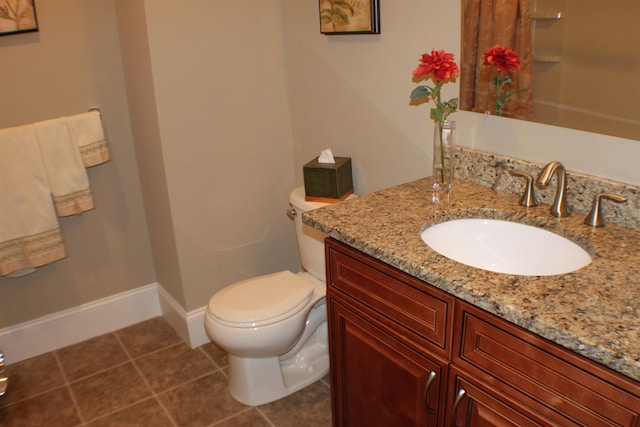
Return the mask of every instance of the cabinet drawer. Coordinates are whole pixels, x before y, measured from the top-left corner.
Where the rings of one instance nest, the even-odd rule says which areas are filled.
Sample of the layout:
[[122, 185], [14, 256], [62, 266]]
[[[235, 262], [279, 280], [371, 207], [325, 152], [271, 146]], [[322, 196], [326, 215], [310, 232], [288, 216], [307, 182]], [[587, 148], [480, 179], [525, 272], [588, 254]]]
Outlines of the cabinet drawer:
[[476, 368], [542, 404], [551, 413], [560, 414], [568, 420], [561, 425], [615, 426], [637, 426], [640, 421], [640, 395], [637, 383], [613, 372], [598, 364], [558, 346], [467, 304], [459, 303], [456, 310], [457, 324], [462, 325], [459, 336], [459, 353], [454, 355], [453, 363], [464, 367], [469, 371]]
[[453, 315], [453, 297], [430, 286], [394, 268], [383, 264], [359, 252], [328, 239], [326, 245], [327, 250], [328, 278], [329, 292], [338, 291], [377, 311], [406, 329], [424, 338], [432, 351], [448, 355], [451, 338], [450, 325]]

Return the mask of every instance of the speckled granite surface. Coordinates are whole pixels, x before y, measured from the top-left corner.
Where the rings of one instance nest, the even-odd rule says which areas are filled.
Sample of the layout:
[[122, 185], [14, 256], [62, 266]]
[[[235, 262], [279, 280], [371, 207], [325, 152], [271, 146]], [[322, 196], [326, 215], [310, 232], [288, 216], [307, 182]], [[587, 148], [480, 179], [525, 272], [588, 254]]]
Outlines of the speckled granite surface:
[[[567, 200], [569, 204], [576, 213], [586, 214], [590, 211], [594, 196], [599, 193], [612, 193], [627, 197], [627, 202], [619, 204], [605, 200], [602, 205], [602, 211], [605, 221], [636, 229], [640, 228], [640, 187], [568, 170], [567, 175]], [[472, 182], [497, 190], [520, 195], [525, 187], [525, 179], [511, 176], [507, 169], [515, 169], [529, 174], [533, 177], [537, 176], [544, 165], [533, 162], [458, 146], [456, 150], [456, 160], [455, 177], [461, 180]], [[556, 190], [555, 177], [548, 189], [535, 189], [538, 202], [551, 205], [555, 196]]]
[[[305, 213], [302, 218], [304, 222], [357, 249], [541, 336], [609, 367], [640, 382], [640, 230], [617, 225], [613, 220], [603, 228], [594, 229], [581, 224], [585, 215], [577, 213], [568, 218], [556, 219], [549, 214], [548, 205], [527, 209], [518, 206], [519, 196], [467, 181], [455, 181], [449, 204], [433, 205], [425, 180], [419, 180]], [[542, 227], [568, 237], [586, 249], [593, 257], [593, 263], [575, 272], [563, 275], [524, 277], [490, 272], [466, 266], [442, 256], [423, 243], [420, 236], [421, 226], [463, 217], [482, 217], [512, 220]]]

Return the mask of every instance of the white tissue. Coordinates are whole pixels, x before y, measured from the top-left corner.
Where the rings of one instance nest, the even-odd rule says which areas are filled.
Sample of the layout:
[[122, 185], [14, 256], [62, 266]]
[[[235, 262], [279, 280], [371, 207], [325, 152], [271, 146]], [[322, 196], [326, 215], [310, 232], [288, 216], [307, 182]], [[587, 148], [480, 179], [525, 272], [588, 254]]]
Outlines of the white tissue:
[[322, 150], [318, 158], [318, 163], [327, 163], [334, 164], [335, 162], [332, 152], [330, 148], [327, 149], [323, 150]]

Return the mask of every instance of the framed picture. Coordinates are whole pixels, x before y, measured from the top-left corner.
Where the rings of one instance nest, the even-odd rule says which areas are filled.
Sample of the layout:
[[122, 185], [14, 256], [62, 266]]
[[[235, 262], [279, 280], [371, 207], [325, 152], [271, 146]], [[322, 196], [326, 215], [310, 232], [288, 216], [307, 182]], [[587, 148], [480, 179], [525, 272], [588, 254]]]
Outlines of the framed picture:
[[0, 35], [4, 35], [27, 32], [38, 31], [34, 0], [0, 0]]
[[320, 22], [320, 29], [321, 33], [326, 35], [363, 34], [380, 34], [379, 0], [319, 0]]

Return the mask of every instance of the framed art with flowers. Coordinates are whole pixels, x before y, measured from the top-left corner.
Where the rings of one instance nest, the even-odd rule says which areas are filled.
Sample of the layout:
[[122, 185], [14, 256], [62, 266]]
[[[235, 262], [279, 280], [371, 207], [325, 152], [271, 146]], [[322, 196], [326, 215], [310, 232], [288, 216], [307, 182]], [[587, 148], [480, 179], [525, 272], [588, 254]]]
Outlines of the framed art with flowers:
[[320, 22], [320, 33], [327, 35], [366, 34], [380, 34], [379, 0], [319, 0]]
[[36, 31], [38, 30], [34, 0], [0, 0], [0, 35], [4, 35]]

